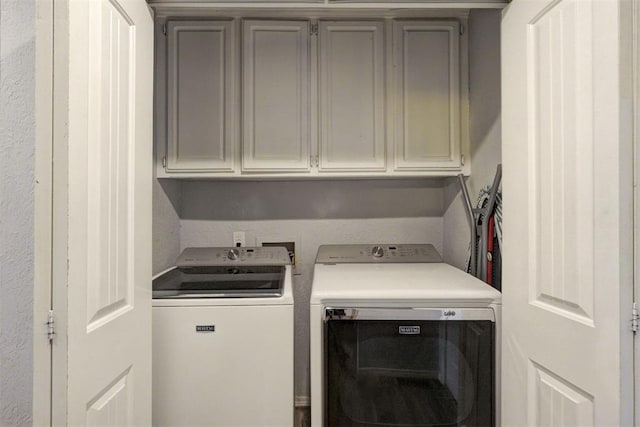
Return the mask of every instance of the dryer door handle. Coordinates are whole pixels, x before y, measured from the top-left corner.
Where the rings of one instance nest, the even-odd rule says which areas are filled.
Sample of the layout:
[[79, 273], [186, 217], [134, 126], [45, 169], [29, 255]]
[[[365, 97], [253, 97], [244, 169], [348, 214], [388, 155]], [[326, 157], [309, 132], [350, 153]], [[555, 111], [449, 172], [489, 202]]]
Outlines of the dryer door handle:
[[335, 320], [430, 320], [440, 321], [461, 320], [484, 320], [495, 322], [495, 314], [493, 308], [356, 308], [326, 307], [324, 314], [324, 321]]

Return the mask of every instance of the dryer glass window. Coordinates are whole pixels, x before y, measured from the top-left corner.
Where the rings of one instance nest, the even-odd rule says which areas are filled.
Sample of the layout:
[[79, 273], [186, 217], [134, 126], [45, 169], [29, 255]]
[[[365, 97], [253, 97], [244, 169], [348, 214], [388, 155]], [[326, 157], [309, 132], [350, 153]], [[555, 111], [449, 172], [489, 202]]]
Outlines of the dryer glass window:
[[494, 322], [482, 320], [413, 321], [373, 320], [328, 320], [326, 326], [326, 419], [329, 426], [494, 426], [495, 365], [494, 360]]

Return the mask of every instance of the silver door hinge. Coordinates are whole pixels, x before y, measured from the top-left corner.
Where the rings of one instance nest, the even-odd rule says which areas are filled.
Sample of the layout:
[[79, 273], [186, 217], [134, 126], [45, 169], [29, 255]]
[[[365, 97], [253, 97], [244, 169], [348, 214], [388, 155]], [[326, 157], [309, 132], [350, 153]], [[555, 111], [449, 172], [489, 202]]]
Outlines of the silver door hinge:
[[313, 167], [319, 167], [319, 157], [317, 156], [311, 156], [310, 159], [310, 166]]
[[635, 333], [638, 331], [640, 321], [640, 317], [638, 309], [637, 304], [635, 301], [632, 306], [631, 330]]
[[460, 159], [461, 166], [464, 166], [465, 164], [465, 157], [466, 156], [462, 155], [461, 154]]
[[162, 29], [163, 36], [164, 34], [166, 37], [167, 33], [167, 24], [165, 24], [167, 23], [163, 24]]
[[465, 31], [465, 28], [463, 24], [461, 22], [460, 27], [460, 35], [463, 35]]
[[162, 160], [162, 164], [163, 168], [165, 168], [166, 170], [167, 164], [167, 160], [166, 156], [163, 156]]
[[55, 323], [54, 314], [53, 310], [49, 310], [48, 314], [47, 323], [46, 322], [47, 328], [47, 334], [49, 342], [52, 342], [55, 335]]
[[318, 34], [318, 25], [317, 23], [315, 24], [311, 24], [310, 27], [310, 35], [313, 36], [315, 35], [316, 37]]

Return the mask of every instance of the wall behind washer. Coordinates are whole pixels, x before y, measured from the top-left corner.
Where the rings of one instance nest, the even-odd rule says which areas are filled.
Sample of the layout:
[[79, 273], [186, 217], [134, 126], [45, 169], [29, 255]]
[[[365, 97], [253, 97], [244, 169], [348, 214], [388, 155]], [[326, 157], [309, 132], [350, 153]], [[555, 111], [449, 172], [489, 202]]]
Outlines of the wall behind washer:
[[431, 243], [442, 252], [443, 226], [443, 191], [439, 180], [394, 180], [338, 181], [254, 182], [183, 182], [181, 194], [180, 249], [191, 246], [232, 246], [232, 231], [245, 231], [248, 246], [263, 241], [292, 240], [296, 242], [297, 262], [293, 280], [295, 304], [295, 396], [309, 397], [309, 298], [311, 290], [313, 267], [318, 246], [324, 244], [393, 242], [412, 243]]
[[152, 266], [154, 275], [174, 265], [176, 258], [180, 251], [180, 217], [182, 202], [181, 189], [182, 191], [182, 182], [179, 180], [162, 180], [154, 179], [153, 184], [152, 247]]
[[[480, 189], [492, 183], [497, 164], [501, 162], [501, 85], [500, 62], [500, 32], [501, 10], [485, 10], [473, 9], [469, 17], [470, 115], [470, 134], [472, 165], [471, 175], [466, 180], [472, 202], [475, 204]], [[444, 193], [445, 212], [443, 219], [444, 223], [443, 256], [445, 261], [465, 270], [470, 237], [470, 231], [458, 180], [451, 178], [445, 180]]]
[[0, 426], [30, 426], [32, 417], [33, 313], [34, 247], [34, 205], [35, 99], [35, 0], [2, 0], [0, 4]]

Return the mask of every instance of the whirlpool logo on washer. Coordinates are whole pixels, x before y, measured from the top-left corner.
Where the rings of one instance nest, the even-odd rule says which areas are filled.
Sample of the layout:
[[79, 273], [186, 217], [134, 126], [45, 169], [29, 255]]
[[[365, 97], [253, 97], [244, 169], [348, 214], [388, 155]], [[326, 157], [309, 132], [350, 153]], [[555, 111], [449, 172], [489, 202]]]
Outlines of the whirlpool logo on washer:
[[419, 335], [421, 331], [421, 327], [419, 326], [399, 326], [399, 334], [406, 335]]

